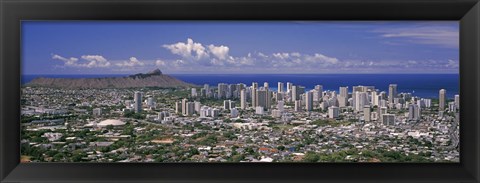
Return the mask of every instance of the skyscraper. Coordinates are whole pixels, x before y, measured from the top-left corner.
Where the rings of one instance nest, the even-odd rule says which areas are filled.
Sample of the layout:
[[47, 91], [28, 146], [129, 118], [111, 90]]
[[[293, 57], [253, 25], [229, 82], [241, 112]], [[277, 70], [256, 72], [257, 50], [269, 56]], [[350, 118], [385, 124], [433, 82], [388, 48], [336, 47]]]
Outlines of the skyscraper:
[[329, 113], [329, 118], [338, 118], [339, 116], [339, 108], [335, 106], [332, 106], [328, 108], [328, 113], [329, 111], [328, 115]]
[[389, 87], [389, 91], [388, 102], [391, 104], [393, 104], [395, 96], [396, 98], [397, 96], [397, 84], [390, 84]]
[[365, 105], [363, 109], [364, 117], [364, 121], [366, 122], [370, 122], [371, 120], [371, 114], [370, 107], [369, 105]]
[[142, 110], [142, 93], [137, 91], [134, 94], [134, 101], [135, 103], [134, 108], [134, 112], [137, 113], [141, 112]]
[[223, 98], [227, 98], [228, 86], [227, 84], [223, 83], [219, 83], [218, 86], [218, 95], [217, 95], [219, 99]]
[[257, 95], [256, 97], [258, 88], [258, 83], [254, 82], [252, 84], [251, 101], [252, 99], [252, 108], [254, 108], [258, 106], [257, 99]]
[[252, 105], [251, 103], [253, 109], [254, 108], [257, 106], [258, 106], [257, 97], [257, 89], [253, 88], [251, 94]]
[[191, 97], [197, 97], [197, 92], [196, 88], [192, 88], [191, 91]]
[[300, 99], [299, 98], [298, 96], [300, 96], [296, 93], [298, 92], [297, 87], [299, 86], [292, 86], [291, 91], [291, 99], [292, 101], [296, 101]]
[[194, 104], [195, 106], [194, 102], [187, 102], [186, 108], [186, 112], [185, 115], [190, 116], [192, 116], [194, 113], [195, 109], [194, 108]]
[[300, 100], [296, 100], [295, 103], [294, 109], [297, 113], [298, 112], [302, 110], [301, 104], [301, 101]]
[[373, 106], [378, 105], [375, 103], [379, 103], [378, 102], [377, 92], [376, 91], [372, 91], [371, 94], [371, 103]]
[[245, 89], [242, 89], [240, 93], [240, 100], [241, 106], [240, 104], [241, 109], [245, 109], [246, 107], [246, 93]]
[[340, 87], [339, 90], [340, 94], [339, 92], [340, 96], [347, 98], [348, 98], [348, 87]]
[[181, 114], [182, 112], [182, 102], [175, 102], [175, 111], [177, 114]]
[[208, 94], [210, 92], [209, 85], [210, 84], [204, 84], [204, 88]]
[[313, 109], [313, 93], [314, 92], [310, 91], [306, 93], [306, 104], [305, 102], [306, 106], [306, 111], [312, 111]]
[[368, 105], [367, 94], [366, 92], [357, 92], [359, 91], [355, 92], [355, 110], [357, 111], [361, 111], [365, 105]]
[[257, 90], [256, 93], [256, 98], [257, 106], [260, 106], [264, 108], [265, 109], [267, 109], [267, 94], [268, 94], [266, 90]]
[[460, 96], [459, 95], [455, 95], [454, 97], [454, 101], [456, 106], [456, 108], [460, 108]]
[[280, 82], [278, 82], [277, 90], [279, 94], [280, 93], [284, 92], [284, 83]]
[[187, 99], [183, 99], [182, 102], [182, 114], [185, 115], [187, 114], [187, 104], [188, 100]]
[[382, 123], [386, 126], [390, 126], [395, 125], [395, 115], [393, 114], [382, 114], [381, 117], [382, 115], [381, 119], [382, 117]]
[[231, 108], [230, 104], [231, 104], [230, 100], [224, 100], [224, 108], [225, 110], [229, 110]]
[[409, 104], [409, 111], [408, 120], [411, 120], [415, 121], [420, 120], [421, 116], [420, 115], [420, 107], [418, 105], [414, 104]]
[[323, 86], [321, 85], [316, 85], [314, 89], [316, 92], [316, 96], [318, 97], [314, 98], [314, 101], [321, 101], [321, 100], [323, 96], [322, 93], [323, 95]]
[[441, 111], [445, 110], [446, 100], [446, 91], [445, 89], [441, 89], [439, 92], [439, 110]]

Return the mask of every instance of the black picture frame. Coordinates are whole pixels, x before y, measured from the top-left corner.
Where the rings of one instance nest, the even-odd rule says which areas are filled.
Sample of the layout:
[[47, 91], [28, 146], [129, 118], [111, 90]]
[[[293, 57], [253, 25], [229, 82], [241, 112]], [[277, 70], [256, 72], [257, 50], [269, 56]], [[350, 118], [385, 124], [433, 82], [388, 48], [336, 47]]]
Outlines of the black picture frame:
[[[147, 0], [115, 0], [0, 0], [1, 38], [0, 82], [0, 182], [466, 182], [480, 182], [479, 138], [480, 88], [480, 3], [476, 0], [287, 0], [161, 0], [157, 1]], [[20, 115], [20, 24], [21, 20], [456, 20], [460, 21], [460, 93], [461, 97], [460, 126], [460, 163], [318, 163], [161, 163], [30, 163], [20, 164], [20, 131], [19, 127]]]

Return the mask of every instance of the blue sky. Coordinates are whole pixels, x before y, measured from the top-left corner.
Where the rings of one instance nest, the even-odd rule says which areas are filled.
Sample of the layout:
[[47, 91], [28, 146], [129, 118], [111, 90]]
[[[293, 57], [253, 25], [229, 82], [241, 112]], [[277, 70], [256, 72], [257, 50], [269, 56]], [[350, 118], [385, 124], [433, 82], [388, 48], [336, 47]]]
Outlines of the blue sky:
[[159, 68], [165, 73], [217, 74], [232, 73], [390, 73], [459, 73], [459, 25], [457, 21], [337, 21], [190, 21], [23, 21], [22, 26], [22, 72], [27, 75], [34, 74], [130, 74], [144, 72]]

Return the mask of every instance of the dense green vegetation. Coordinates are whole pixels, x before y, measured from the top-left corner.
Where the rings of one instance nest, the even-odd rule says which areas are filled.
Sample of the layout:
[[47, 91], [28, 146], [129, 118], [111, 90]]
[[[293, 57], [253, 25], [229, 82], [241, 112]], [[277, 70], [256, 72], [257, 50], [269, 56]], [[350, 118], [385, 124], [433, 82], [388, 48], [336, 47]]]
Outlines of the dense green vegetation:
[[399, 162], [434, 162], [428, 158], [432, 153], [419, 153], [418, 155], [414, 154], [406, 154], [396, 151], [389, 151], [381, 149], [377, 150], [366, 150], [360, 151], [356, 149], [351, 149], [330, 153], [332, 154], [323, 153], [307, 152], [302, 160], [305, 162], [394, 162], [392, 163]]

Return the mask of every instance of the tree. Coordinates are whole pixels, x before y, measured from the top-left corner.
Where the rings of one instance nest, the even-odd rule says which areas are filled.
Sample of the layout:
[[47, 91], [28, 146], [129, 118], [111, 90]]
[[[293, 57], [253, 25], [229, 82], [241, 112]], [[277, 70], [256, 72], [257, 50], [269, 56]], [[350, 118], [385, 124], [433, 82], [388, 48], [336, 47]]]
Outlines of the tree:
[[112, 125], [107, 125], [106, 128], [108, 130], [113, 130], [114, 126]]
[[315, 154], [317, 153], [311, 152], [307, 152], [304, 157], [303, 160], [303, 161], [308, 162], [318, 162], [320, 159], [319, 155]]

